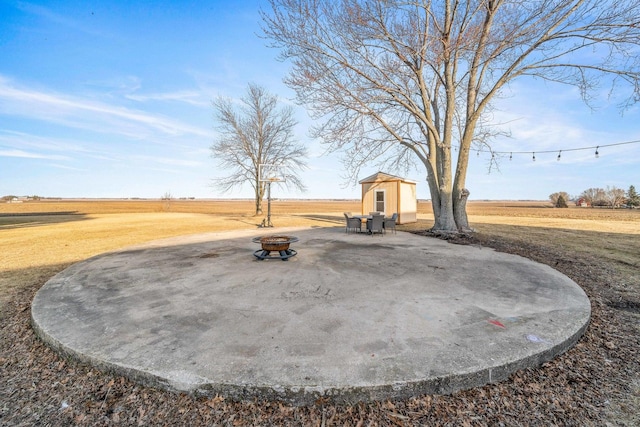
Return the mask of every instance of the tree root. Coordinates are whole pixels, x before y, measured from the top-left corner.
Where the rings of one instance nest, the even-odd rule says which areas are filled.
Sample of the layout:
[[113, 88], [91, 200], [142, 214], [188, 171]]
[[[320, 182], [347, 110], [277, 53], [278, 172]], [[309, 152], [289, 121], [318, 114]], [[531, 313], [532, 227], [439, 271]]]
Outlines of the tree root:
[[434, 237], [443, 240], [452, 240], [469, 239], [473, 237], [475, 230], [471, 229], [460, 231], [448, 231], [442, 230], [429, 229], [427, 230], [413, 233], [425, 236]]

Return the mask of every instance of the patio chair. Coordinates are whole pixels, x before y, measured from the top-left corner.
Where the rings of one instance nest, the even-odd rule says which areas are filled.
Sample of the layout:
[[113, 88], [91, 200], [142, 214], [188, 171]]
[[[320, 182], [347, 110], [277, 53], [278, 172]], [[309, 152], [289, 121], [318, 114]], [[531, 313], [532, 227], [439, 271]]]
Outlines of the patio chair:
[[381, 235], [384, 231], [383, 226], [384, 216], [379, 214], [377, 215], [372, 215], [372, 218], [367, 220], [367, 231], [371, 234], [377, 233], [381, 233]]
[[383, 222], [383, 226], [386, 234], [386, 230], [392, 229], [395, 235], [397, 233], [396, 228], [396, 223], [398, 215], [399, 214], [395, 213], [390, 217], [385, 217]]
[[351, 230], [356, 230], [354, 231], [361, 232], [362, 230], [362, 220], [359, 218], [352, 217], [345, 212], [344, 214], [346, 223], [346, 228], [345, 232], [347, 233]]

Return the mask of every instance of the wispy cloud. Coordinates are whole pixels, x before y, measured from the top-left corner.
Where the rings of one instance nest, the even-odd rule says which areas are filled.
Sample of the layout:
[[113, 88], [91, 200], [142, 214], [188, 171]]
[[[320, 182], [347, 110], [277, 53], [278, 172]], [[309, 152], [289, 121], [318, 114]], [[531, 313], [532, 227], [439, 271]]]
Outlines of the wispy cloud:
[[86, 169], [73, 167], [65, 165], [55, 164], [50, 164], [49, 166], [59, 169], [74, 171], [79, 172], [88, 172], [88, 170]]
[[[576, 87], [568, 86], [553, 87], [553, 90], [544, 83], [528, 81], [511, 85], [509, 94], [495, 103], [497, 109], [491, 124], [497, 128], [511, 130], [511, 138], [503, 140], [504, 144], [512, 146], [514, 151], [520, 148], [529, 150], [564, 149], [619, 142], [640, 136], [632, 120], [627, 125], [620, 121], [620, 112], [613, 103], [606, 103], [606, 97], [601, 97], [605, 100], [600, 102], [598, 108], [591, 108], [583, 102]], [[623, 125], [616, 127], [601, 125], [610, 118]], [[633, 109], [627, 112], [633, 114]]]
[[22, 150], [14, 149], [9, 150], [0, 150], [0, 157], [12, 157], [21, 158], [38, 159], [61, 160], [68, 160], [68, 157], [59, 155], [55, 155], [38, 153], [30, 152]]
[[10, 147], [24, 149], [28, 148], [33, 150], [72, 153], [89, 153], [94, 152], [81, 142], [52, 137], [46, 137], [17, 131], [5, 130], [0, 130], [0, 146]]
[[126, 98], [140, 102], [157, 101], [169, 101], [180, 102], [196, 106], [201, 106], [205, 107], [210, 105], [210, 101], [204, 100], [201, 92], [193, 91], [175, 91], [177, 92], [172, 92], [149, 94], [132, 94], [126, 95]]
[[83, 86], [95, 91], [104, 93], [115, 96], [125, 96], [140, 89], [142, 85], [141, 80], [139, 77], [132, 75], [116, 75], [109, 78], [96, 80], [95, 78], [84, 82]]
[[188, 160], [175, 158], [171, 158], [150, 156], [137, 156], [133, 156], [130, 158], [143, 161], [147, 163], [155, 163], [174, 166], [189, 167], [198, 167], [202, 166], [202, 162], [198, 161]]
[[61, 125], [104, 133], [119, 134], [133, 138], [147, 138], [157, 136], [193, 135], [200, 137], [210, 137], [210, 131], [178, 121], [166, 116], [70, 95], [22, 87], [14, 84], [8, 79], [0, 75], [0, 113], [6, 115], [15, 115], [29, 118], [33, 120], [52, 122]]
[[82, 141], [48, 136], [43, 136], [22, 132], [7, 130], [0, 130], [0, 153], [0, 157], [18, 157], [34, 159], [46, 159], [72, 161], [92, 159], [97, 160], [114, 161], [118, 160], [109, 152], [107, 147], [102, 146], [98, 144]]

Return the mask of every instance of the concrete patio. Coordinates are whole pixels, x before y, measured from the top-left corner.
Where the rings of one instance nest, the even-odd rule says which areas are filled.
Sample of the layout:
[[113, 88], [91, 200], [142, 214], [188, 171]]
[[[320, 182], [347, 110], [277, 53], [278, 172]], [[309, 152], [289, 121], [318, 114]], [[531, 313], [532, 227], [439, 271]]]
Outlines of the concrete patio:
[[[73, 265], [50, 280], [37, 294], [32, 305], [33, 324], [40, 337], [63, 354], [152, 386], [200, 395], [220, 394], [235, 399], [276, 399], [295, 404], [310, 404], [322, 397], [338, 403], [350, 403], [362, 400], [404, 398], [421, 394], [444, 394], [505, 379], [515, 370], [538, 365], [571, 347], [581, 336], [589, 323], [590, 303], [584, 292], [571, 279], [548, 267], [523, 258], [473, 246], [463, 246], [401, 232], [383, 235], [345, 234], [344, 228], [316, 228], [308, 229], [267, 229], [177, 237], [101, 255]], [[300, 240], [291, 246], [299, 253], [288, 260], [257, 260], [252, 254], [260, 247], [250, 240], [261, 234], [294, 235]]]

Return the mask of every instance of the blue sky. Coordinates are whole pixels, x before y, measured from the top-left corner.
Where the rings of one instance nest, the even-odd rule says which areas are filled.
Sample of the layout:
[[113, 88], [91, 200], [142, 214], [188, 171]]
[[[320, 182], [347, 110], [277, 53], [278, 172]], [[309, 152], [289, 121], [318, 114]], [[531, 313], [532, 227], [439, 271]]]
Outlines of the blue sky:
[[[46, 197], [140, 197], [157, 198], [169, 192], [174, 197], [218, 198], [223, 197], [251, 197], [250, 188], [222, 194], [210, 185], [215, 177], [224, 175], [209, 153], [215, 134], [211, 102], [218, 94], [234, 98], [243, 96], [250, 81], [259, 84], [280, 97], [284, 103], [292, 104], [293, 92], [281, 83], [290, 65], [276, 60], [278, 52], [257, 36], [260, 31], [259, 9], [269, 7], [264, 0], [224, 1], [25, 1], [1, 0], [0, 11], [0, 195], [38, 195]], [[602, 96], [593, 111], [583, 104], [574, 88], [523, 79], [510, 86], [507, 96], [499, 101], [493, 119], [496, 125], [509, 126], [511, 138], [497, 140], [494, 148], [499, 151], [554, 151], [640, 140], [640, 109], [635, 106], [621, 115], [615, 101]], [[551, 192], [564, 191], [575, 195], [590, 187], [615, 186], [626, 190], [631, 185], [640, 186], [640, 143], [599, 148], [600, 158], [596, 158], [593, 150], [565, 151], [557, 162], [557, 152], [544, 154], [515, 154], [500, 161], [500, 170], [488, 172], [488, 154], [472, 155], [467, 183], [472, 199], [546, 199]], [[303, 107], [296, 107], [297, 139], [309, 146], [309, 170], [301, 175], [309, 190], [304, 193], [274, 188], [273, 197], [320, 198], [360, 198], [359, 186], [343, 182], [339, 154], [327, 155], [322, 145], [308, 137], [307, 130], [312, 123]], [[408, 172], [407, 177], [418, 182], [418, 198], [429, 198], [423, 169]], [[374, 167], [363, 171], [362, 178], [376, 171]]]

